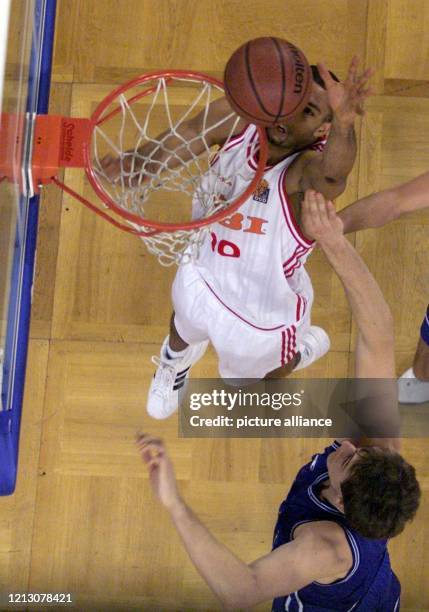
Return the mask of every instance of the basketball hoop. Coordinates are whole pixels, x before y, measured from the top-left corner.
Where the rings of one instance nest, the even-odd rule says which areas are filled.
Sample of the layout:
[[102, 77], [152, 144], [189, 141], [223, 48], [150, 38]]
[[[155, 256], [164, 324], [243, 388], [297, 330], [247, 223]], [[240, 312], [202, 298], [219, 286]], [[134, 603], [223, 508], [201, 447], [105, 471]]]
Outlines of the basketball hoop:
[[[117, 227], [142, 238], [150, 252], [156, 255], [162, 265], [185, 262], [196, 257], [208, 227], [233, 213], [254, 191], [264, 172], [267, 156], [267, 143], [264, 129], [258, 127], [254, 140], [247, 149], [248, 164], [241, 168], [230, 168], [222, 163], [223, 153], [234, 143], [240, 142], [236, 134], [240, 117], [232, 112], [214, 123], [210, 115], [210, 104], [224, 94], [222, 82], [197, 72], [163, 71], [140, 76], [116, 88], [97, 107], [89, 120], [43, 115], [35, 117], [32, 158], [27, 181], [36, 193], [42, 184], [53, 183]], [[60, 181], [56, 176], [60, 167], [83, 167], [90, 183], [100, 201], [93, 203]], [[211, 133], [220, 128], [228, 135], [222, 147], [216, 150], [210, 146]], [[11, 178], [11, 171], [0, 155], [0, 176]], [[198, 114], [199, 118], [199, 133], [194, 133], [187, 127]]]

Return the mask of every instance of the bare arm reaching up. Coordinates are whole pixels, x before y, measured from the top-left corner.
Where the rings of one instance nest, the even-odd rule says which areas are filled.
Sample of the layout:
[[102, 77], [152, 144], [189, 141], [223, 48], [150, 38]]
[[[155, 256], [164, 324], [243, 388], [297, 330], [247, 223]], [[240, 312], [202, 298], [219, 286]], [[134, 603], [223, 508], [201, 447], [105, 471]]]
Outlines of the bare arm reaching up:
[[306, 233], [317, 241], [342, 282], [348, 300], [359, 329], [356, 351], [356, 377], [369, 378], [390, 378], [395, 376], [394, 353], [393, 319], [388, 306], [377, 283], [358, 253], [343, 235], [343, 223], [331, 202], [327, 202], [321, 194], [308, 190], [303, 206], [303, 221]]
[[353, 203], [338, 213], [344, 224], [344, 232], [348, 233], [369, 228], [375, 228], [380, 227], [406, 214], [429, 207], [429, 171], [412, 180], [396, 187], [372, 194]]
[[[360, 256], [343, 234], [343, 223], [335, 211], [334, 205], [328, 201], [319, 193], [308, 191], [303, 204], [303, 222], [306, 233], [317, 241], [342, 283], [358, 328], [355, 352], [355, 377], [369, 381], [362, 381], [363, 396], [369, 398], [374, 397], [377, 401], [368, 402], [366, 408], [369, 412], [370, 422], [377, 431], [392, 431], [392, 437], [355, 440], [360, 444], [382, 446], [398, 450], [400, 446], [399, 435], [399, 420], [395, 371], [393, 318], [379, 286]], [[377, 378], [386, 380], [379, 384], [370, 381]]]

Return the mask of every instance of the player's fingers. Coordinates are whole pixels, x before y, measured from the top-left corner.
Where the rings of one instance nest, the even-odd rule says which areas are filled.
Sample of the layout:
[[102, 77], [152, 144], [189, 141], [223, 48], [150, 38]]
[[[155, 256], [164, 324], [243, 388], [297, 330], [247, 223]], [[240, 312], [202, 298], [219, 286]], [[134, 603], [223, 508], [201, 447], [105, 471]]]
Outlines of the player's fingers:
[[304, 194], [304, 198], [302, 204], [303, 210], [307, 211], [309, 209], [310, 195], [310, 190], [306, 190]]
[[153, 439], [155, 440], [143, 441], [139, 441], [137, 444], [140, 451], [147, 449], [155, 450], [158, 452], [165, 447], [163, 447], [163, 442], [160, 440]]
[[137, 431], [135, 435], [136, 444], [137, 443], [139, 443], [148, 439], [151, 437], [150, 434], [149, 434], [145, 432]]
[[326, 203], [327, 217], [328, 215], [329, 220], [332, 220], [336, 218], [336, 212], [335, 207], [332, 201], [328, 200]]
[[317, 65], [319, 72], [320, 76], [321, 76], [324, 83], [327, 88], [333, 84], [335, 84], [334, 80], [331, 76], [327, 67], [326, 64], [322, 63], [318, 63]]
[[321, 221], [325, 221], [327, 217], [326, 205], [326, 201], [323, 195], [319, 192], [317, 193], [316, 194], [316, 199], [319, 216], [319, 217]]
[[366, 98], [373, 94], [374, 92], [374, 90], [370, 87], [369, 87], [365, 89], [361, 89], [358, 91], [358, 95], [362, 98]]
[[357, 79], [357, 71], [359, 63], [359, 59], [358, 56], [354, 56], [351, 61], [348, 72], [346, 81], [347, 80], [351, 83], [355, 83]]
[[149, 464], [152, 459], [152, 453], [150, 449], [146, 449], [141, 451], [141, 456], [143, 460], [146, 464]]
[[315, 213], [317, 213], [317, 206], [316, 195], [314, 190], [307, 190], [305, 196], [306, 206], [307, 210], [310, 215], [310, 216], [314, 216]]
[[102, 158], [100, 162], [103, 168], [107, 168], [113, 166], [115, 161], [116, 161], [114, 157], [109, 154]]
[[136, 435], [136, 439], [137, 441], [141, 440], [158, 439], [160, 439], [146, 432], [138, 431], [137, 431], [135, 435]]
[[362, 116], [364, 116], [365, 112], [363, 103], [364, 101], [362, 100], [356, 107], [356, 111], [357, 115]]
[[315, 229], [319, 226], [321, 221], [320, 216], [318, 201], [317, 192], [312, 190], [309, 195], [309, 216], [313, 225]]
[[371, 68], [366, 69], [362, 75], [357, 79], [356, 83], [358, 87], [360, 87], [365, 84], [366, 84], [369, 79], [375, 74], [375, 69], [371, 67]]
[[157, 447], [162, 448], [164, 445], [163, 441], [159, 438], [154, 437], [147, 434], [142, 434], [138, 436], [136, 441], [138, 446], [143, 449], [145, 446], [152, 445]]

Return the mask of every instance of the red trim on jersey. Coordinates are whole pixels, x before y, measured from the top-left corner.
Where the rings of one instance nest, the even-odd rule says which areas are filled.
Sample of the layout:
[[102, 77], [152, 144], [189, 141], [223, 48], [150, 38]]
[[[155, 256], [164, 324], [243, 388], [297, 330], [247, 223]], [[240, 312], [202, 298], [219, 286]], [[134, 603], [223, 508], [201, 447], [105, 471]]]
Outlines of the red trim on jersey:
[[286, 336], [286, 331], [282, 331], [282, 338], [281, 357], [281, 366], [284, 366], [285, 364], [285, 354]]
[[240, 133], [232, 137], [228, 143], [227, 147], [226, 148], [222, 148], [222, 150], [227, 151], [228, 151], [236, 145], [240, 143], [244, 140], [245, 133], [249, 127], [250, 125], [249, 123]]
[[[258, 133], [257, 133], [256, 129], [250, 140], [247, 146], [247, 163], [251, 169], [256, 171], [258, 166], [258, 150], [252, 154], [252, 146]], [[265, 171], [269, 170], [274, 166], [266, 164]]]
[[291, 262], [304, 253], [308, 251], [309, 250], [301, 245], [298, 245], [293, 254], [292, 254], [288, 260], [283, 263], [283, 268], [285, 269], [290, 267]]
[[298, 260], [297, 260], [296, 264], [288, 271], [285, 271], [285, 277], [287, 278], [291, 278], [296, 270], [300, 268], [302, 266], [302, 262]]
[[296, 312], [296, 321], [299, 321], [301, 317], [301, 306], [302, 308], [301, 301], [301, 297], [298, 293], [297, 295], [297, 299]]
[[286, 326], [283, 324], [274, 327], [268, 328], [260, 327], [250, 322], [245, 319], [226, 304], [223, 301], [216, 293], [204, 278], [203, 281], [211, 292], [222, 305], [230, 312], [245, 323], [254, 328], [261, 331], [273, 331], [278, 330]]
[[[256, 150], [252, 156], [252, 145], [257, 135], [256, 128], [254, 133], [248, 144], [247, 151], [247, 161], [248, 165], [251, 169], [256, 171], [258, 166], [258, 158], [259, 150]], [[267, 163], [265, 167], [265, 171], [267, 171], [274, 167], [276, 164], [272, 165]], [[278, 163], [284, 160], [280, 160]]]
[[282, 332], [281, 360], [281, 366], [283, 367], [288, 363], [295, 357], [296, 353], [296, 328], [294, 324], [292, 326], [283, 331]]
[[293, 274], [295, 270], [302, 266], [302, 262], [300, 260], [301, 256], [307, 253], [310, 249], [305, 248], [300, 245], [298, 245], [291, 257], [283, 264], [283, 268], [286, 278], [290, 278]]
[[209, 163], [210, 167], [213, 167], [215, 163], [219, 160], [221, 152], [225, 152], [230, 150], [236, 146], [236, 145], [240, 144], [244, 141], [245, 137], [245, 131], [249, 128], [250, 124], [248, 124], [240, 133], [232, 137], [228, 143], [227, 147], [225, 148], [222, 147], [215, 155], [211, 162]]
[[212, 168], [219, 159], [219, 153], [216, 153], [215, 155], [209, 163], [210, 168]]
[[292, 360], [296, 353], [296, 328], [293, 324], [290, 329], [290, 332], [288, 346], [287, 359], [287, 363], [288, 363]]
[[296, 294], [297, 298], [296, 315], [296, 319], [298, 323], [302, 317], [303, 318], [307, 308], [307, 301], [305, 297], [299, 294]]
[[291, 359], [294, 357], [295, 357], [297, 351], [296, 350], [296, 328], [297, 327], [293, 326], [293, 343]]
[[281, 173], [278, 183], [278, 188], [283, 211], [287, 224], [297, 242], [308, 249], [314, 246], [315, 242], [306, 238], [300, 229], [294, 216], [292, 207], [289, 200], [285, 185], [286, 172], [289, 166]]

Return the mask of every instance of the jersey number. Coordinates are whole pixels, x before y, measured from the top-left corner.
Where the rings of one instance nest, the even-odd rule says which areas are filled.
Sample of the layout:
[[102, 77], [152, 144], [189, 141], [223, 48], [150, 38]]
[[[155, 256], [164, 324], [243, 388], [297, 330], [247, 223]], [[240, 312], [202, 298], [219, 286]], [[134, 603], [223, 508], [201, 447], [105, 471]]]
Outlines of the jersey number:
[[211, 247], [213, 252], [216, 252], [220, 255], [227, 257], [232, 257], [236, 258], [240, 257], [240, 251], [239, 247], [235, 244], [229, 241], [223, 239], [218, 242], [218, 238], [214, 232], [211, 232]]

